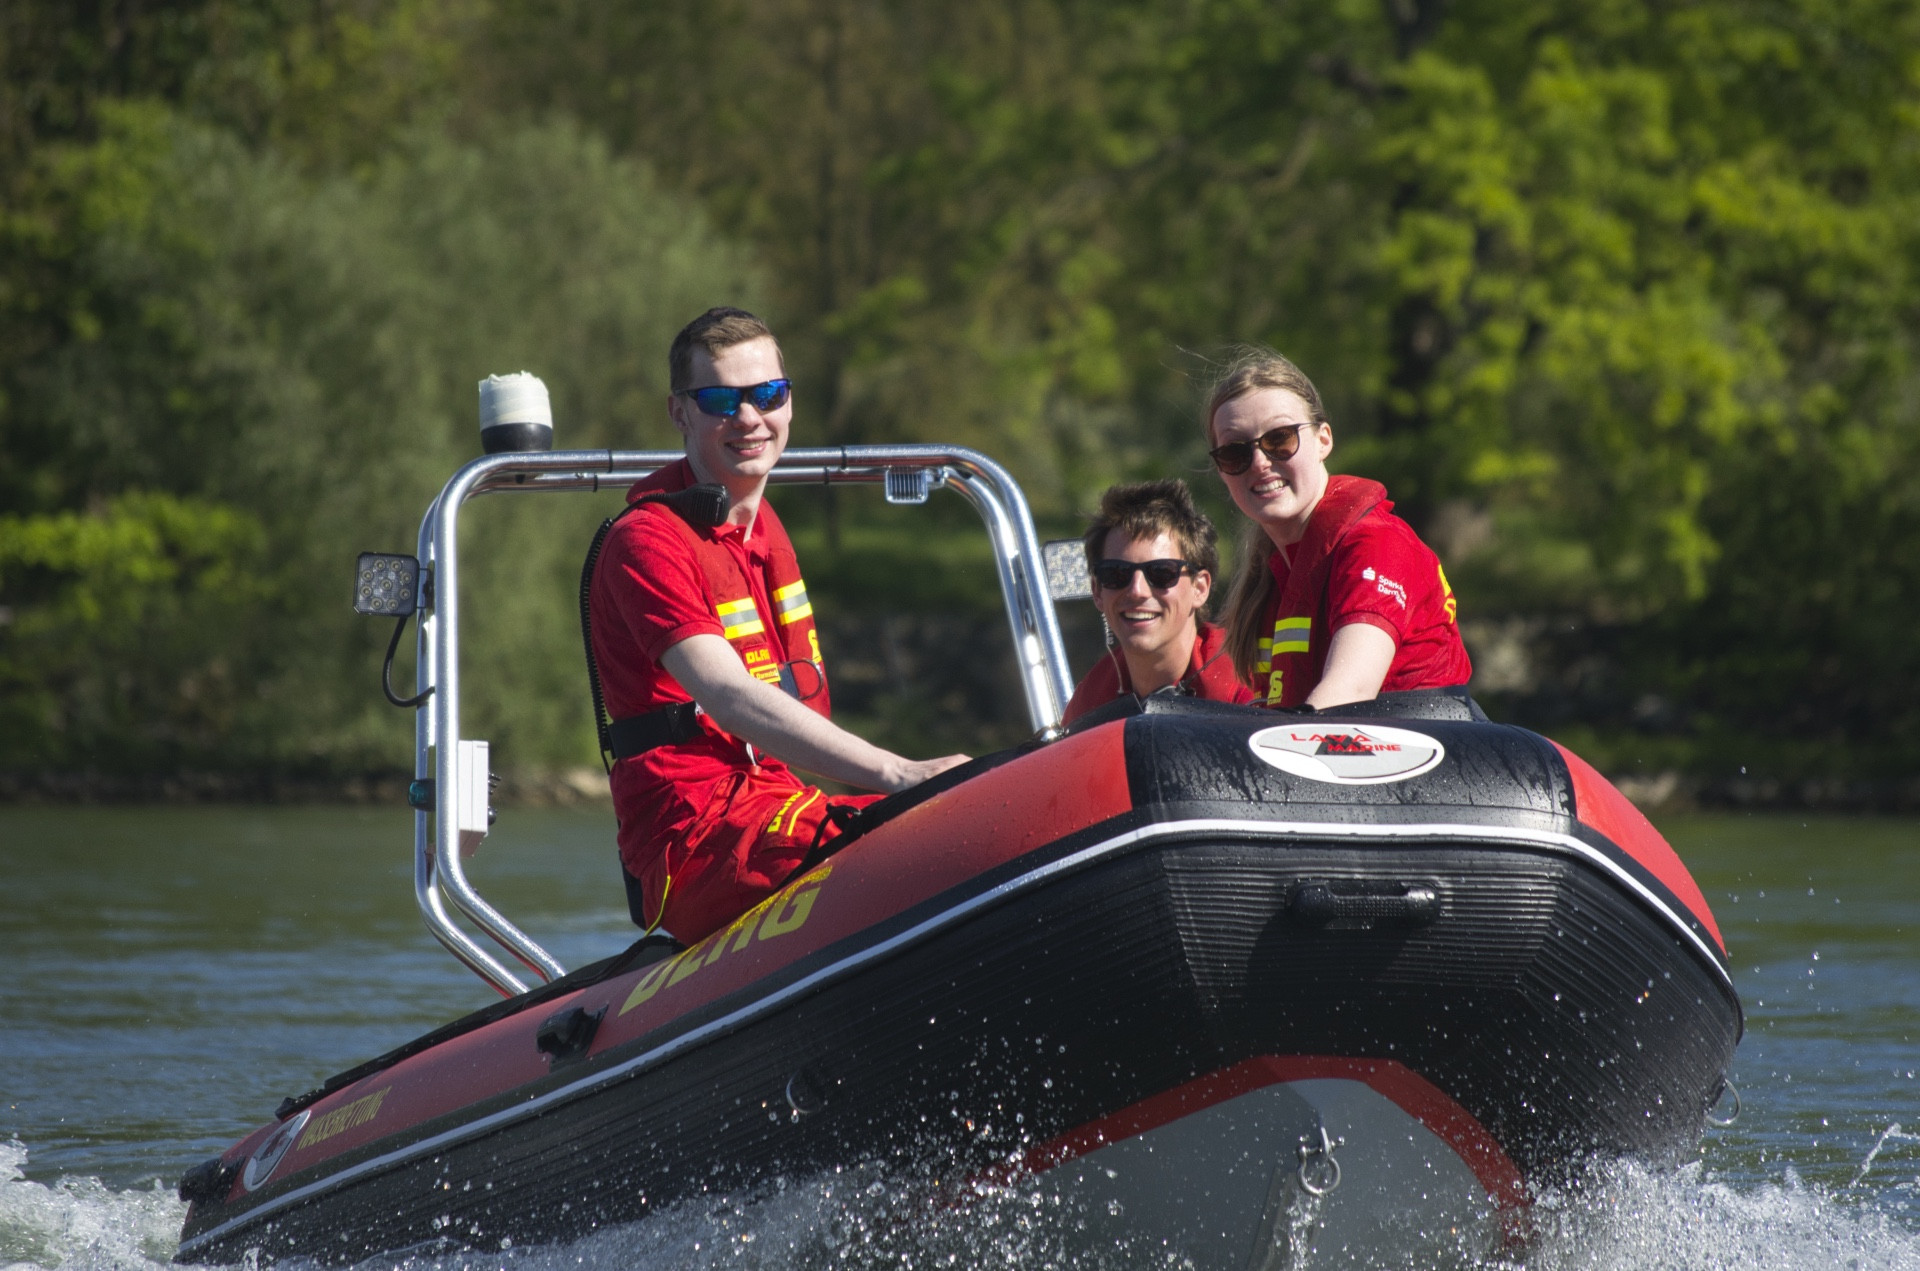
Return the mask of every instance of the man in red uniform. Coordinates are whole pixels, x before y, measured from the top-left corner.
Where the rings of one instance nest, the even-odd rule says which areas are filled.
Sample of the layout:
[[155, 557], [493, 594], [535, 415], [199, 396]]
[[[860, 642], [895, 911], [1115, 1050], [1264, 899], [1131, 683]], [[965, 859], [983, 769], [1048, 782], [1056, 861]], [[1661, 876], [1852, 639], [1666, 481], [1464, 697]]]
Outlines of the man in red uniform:
[[1212, 459], [1234, 501], [1253, 523], [1230, 598], [1226, 623], [1229, 655], [1266, 705], [1328, 707], [1371, 699], [1384, 692], [1465, 686], [1472, 669], [1456, 623], [1456, 602], [1437, 557], [1398, 516], [1380, 483], [1326, 471], [1334, 439], [1317, 391], [1298, 367], [1271, 350], [1249, 349], [1224, 375], [1210, 398], [1207, 417]]
[[1084, 536], [1095, 600], [1106, 622], [1111, 647], [1077, 687], [1062, 720], [1066, 723], [1125, 694], [1145, 695], [1167, 689], [1212, 700], [1246, 703], [1253, 693], [1236, 678], [1220, 628], [1201, 619], [1218, 567], [1215, 528], [1195, 506], [1185, 482], [1175, 479], [1110, 487], [1102, 497], [1100, 513]]
[[767, 479], [788, 442], [793, 403], [780, 349], [762, 321], [739, 309], [717, 308], [696, 319], [678, 334], [670, 352], [670, 417], [684, 439], [685, 458], [633, 486], [628, 501], [709, 481], [726, 489], [727, 519], [718, 527], [693, 526], [663, 503], [642, 505], [622, 517], [610, 532], [591, 575], [591, 635], [616, 745], [611, 781], [631, 910], [636, 923], [692, 943], [731, 921], [782, 885], [815, 845], [838, 833], [827, 808], [863, 805], [877, 796], [830, 796], [796, 777], [787, 762], [848, 785], [889, 792], [904, 789], [966, 760], [964, 755], [912, 762], [845, 732], [830, 721], [827, 681], [807, 596], [789, 538], [764, 495]]

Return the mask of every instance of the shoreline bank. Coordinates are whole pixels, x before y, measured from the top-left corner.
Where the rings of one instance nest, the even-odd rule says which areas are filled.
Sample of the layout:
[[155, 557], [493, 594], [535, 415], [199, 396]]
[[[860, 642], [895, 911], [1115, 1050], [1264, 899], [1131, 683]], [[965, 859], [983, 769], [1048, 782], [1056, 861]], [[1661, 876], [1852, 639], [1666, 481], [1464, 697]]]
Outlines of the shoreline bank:
[[[118, 774], [95, 772], [0, 772], [0, 805], [205, 804], [325, 804], [406, 806], [410, 773], [394, 769], [356, 774], [325, 774], [274, 772], [182, 772], [163, 774]], [[1778, 779], [1761, 776], [1707, 777], [1676, 770], [1604, 774], [1643, 812], [1671, 814], [1699, 811], [1790, 811], [1866, 815], [1908, 815], [1920, 813], [1920, 776], [1899, 781], [1831, 778]], [[493, 801], [501, 807], [611, 807], [606, 775], [597, 766], [512, 770], [499, 773]]]

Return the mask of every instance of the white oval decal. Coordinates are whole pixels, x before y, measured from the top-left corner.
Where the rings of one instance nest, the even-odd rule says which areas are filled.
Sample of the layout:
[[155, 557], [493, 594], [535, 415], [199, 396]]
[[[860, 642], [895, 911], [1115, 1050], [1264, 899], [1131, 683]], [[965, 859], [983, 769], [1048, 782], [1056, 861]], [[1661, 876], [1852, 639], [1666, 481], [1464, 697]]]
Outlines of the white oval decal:
[[255, 1190], [268, 1180], [311, 1117], [312, 1111], [305, 1109], [279, 1126], [254, 1152], [247, 1162], [243, 1174], [243, 1184], [247, 1191]]
[[1435, 768], [1445, 756], [1444, 746], [1435, 738], [1405, 729], [1359, 724], [1318, 724], [1308, 721], [1264, 729], [1248, 738], [1251, 751], [1261, 760], [1289, 774], [1317, 781], [1339, 784], [1376, 784], [1406, 780]]

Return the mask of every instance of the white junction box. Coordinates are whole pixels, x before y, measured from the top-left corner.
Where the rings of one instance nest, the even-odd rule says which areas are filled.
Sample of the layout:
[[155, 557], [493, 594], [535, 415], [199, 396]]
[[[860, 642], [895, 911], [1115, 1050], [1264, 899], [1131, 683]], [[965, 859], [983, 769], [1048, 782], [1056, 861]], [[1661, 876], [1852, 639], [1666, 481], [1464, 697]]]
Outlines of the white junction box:
[[458, 786], [454, 809], [462, 857], [472, 855], [489, 832], [489, 798], [490, 794], [489, 743], [483, 740], [462, 740], [457, 743], [456, 768]]

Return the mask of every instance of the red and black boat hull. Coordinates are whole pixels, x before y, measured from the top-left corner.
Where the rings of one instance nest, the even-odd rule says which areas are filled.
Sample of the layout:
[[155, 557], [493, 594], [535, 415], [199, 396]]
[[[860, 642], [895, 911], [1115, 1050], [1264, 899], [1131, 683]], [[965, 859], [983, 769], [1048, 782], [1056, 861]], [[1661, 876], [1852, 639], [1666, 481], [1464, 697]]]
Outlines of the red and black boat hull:
[[[1534, 734], [1470, 719], [1313, 721], [1313, 729], [1428, 737], [1442, 757], [1411, 777], [1345, 784], [1300, 776], [1262, 759], [1253, 740], [1277, 725], [1272, 714], [1188, 703], [1118, 718], [994, 764], [912, 802], [736, 927], [652, 966], [608, 965], [343, 1082], [234, 1147], [189, 1214], [181, 1259], [231, 1262], [249, 1251], [338, 1262], [436, 1242], [488, 1247], [570, 1237], [695, 1195], [872, 1159], [934, 1165], [926, 1177], [1002, 1177], [1010, 1167], [1068, 1179], [1075, 1159], [1256, 1090], [1344, 1078], [1370, 1087], [1439, 1137], [1477, 1180], [1485, 1212], [1508, 1211], [1594, 1154], [1671, 1155], [1694, 1142], [1741, 1032], [1741, 1016], [1710, 914], [1666, 845], [1591, 770]], [[1313, 1125], [1286, 1123], [1279, 1156], [1288, 1162]], [[286, 1154], [264, 1169], [277, 1130]]]

